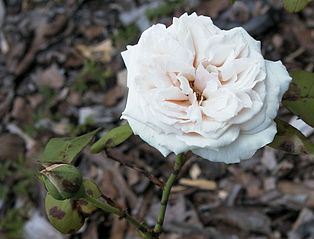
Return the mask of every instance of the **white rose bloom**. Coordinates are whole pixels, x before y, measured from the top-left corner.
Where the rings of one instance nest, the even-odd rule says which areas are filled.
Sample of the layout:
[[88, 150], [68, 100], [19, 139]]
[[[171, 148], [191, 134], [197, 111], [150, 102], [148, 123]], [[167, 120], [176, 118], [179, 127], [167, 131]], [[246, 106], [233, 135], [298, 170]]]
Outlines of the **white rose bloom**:
[[282, 96], [288, 88], [291, 78], [286, 69], [280, 61], [274, 62], [265, 60], [261, 54], [260, 42], [253, 39], [243, 28], [239, 27], [229, 30], [222, 30], [216, 27], [209, 17], [183, 14], [180, 18], [173, 18], [173, 24], [167, 28], [161, 24], [155, 25], [143, 32], [137, 45], [128, 47], [122, 54], [125, 63], [128, 71], [128, 86], [129, 90], [126, 108], [121, 118], [127, 119], [134, 133], [138, 135], [149, 144], [157, 149], [165, 156], [172, 152], [178, 154], [190, 150], [194, 153], [209, 160], [230, 163], [235, 163], [243, 159], [249, 158], [259, 149], [272, 141], [276, 133], [276, 126], [273, 120], [276, 116]]

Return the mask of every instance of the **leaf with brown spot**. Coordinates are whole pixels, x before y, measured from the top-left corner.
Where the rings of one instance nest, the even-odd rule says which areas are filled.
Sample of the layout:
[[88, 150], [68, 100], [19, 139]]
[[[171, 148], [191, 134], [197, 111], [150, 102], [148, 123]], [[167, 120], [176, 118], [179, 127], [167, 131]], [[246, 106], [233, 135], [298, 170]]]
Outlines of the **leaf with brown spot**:
[[42, 157], [41, 161], [44, 163], [49, 163], [47, 164], [56, 163], [72, 163], [76, 158], [81, 151], [93, 140], [95, 135], [99, 132], [99, 129], [98, 129], [91, 132], [77, 137], [71, 138], [54, 138], [50, 139], [46, 146], [44, 151]]
[[74, 201], [70, 200], [71, 199], [63, 200], [57, 200], [52, 197], [48, 192], [45, 199], [45, 207], [47, 216], [50, 222], [56, 229], [62, 233], [66, 234], [73, 233], [77, 231], [81, 228], [84, 223], [84, 218], [77, 208], [73, 205], [75, 205]]
[[292, 154], [299, 154], [301, 153], [314, 154], [314, 144], [308, 139], [299, 131], [295, 128], [286, 122], [282, 120], [278, 119], [276, 119], [277, 127], [277, 133], [273, 141], [269, 146], [278, 149], [285, 151]]
[[56, 218], [60, 220], [65, 216], [65, 212], [60, 208], [59, 208], [56, 206], [49, 209], [49, 215], [52, 215], [50, 216]]
[[282, 102], [285, 107], [293, 113], [298, 116], [308, 124], [314, 127], [314, 116], [313, 118], [314, 112], [314, 73], [303, 71], [296, 71], [291, 73], [293, 79], [288, 90], [284, 96]]

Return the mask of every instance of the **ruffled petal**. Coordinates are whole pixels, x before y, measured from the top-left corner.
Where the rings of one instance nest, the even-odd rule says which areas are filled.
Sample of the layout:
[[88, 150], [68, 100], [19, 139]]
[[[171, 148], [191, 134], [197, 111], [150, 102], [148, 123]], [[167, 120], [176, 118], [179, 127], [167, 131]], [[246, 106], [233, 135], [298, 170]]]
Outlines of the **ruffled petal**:
[[289, 75], [286, 69], [280, 61], [274, 62], [266, 60], [265, 62], [266, 64], [267, 76], [265, 80], [266, 88], [266, 96], [265, 101], [261, 110], [257, 115], [241, 126], [243, 131], [248, 134], [253, 134], [258, 131], [262, 130], [272, 123], [272, 120], [276, 117], [282, 97], [285, 92], [288, 88], [289, 84], [292, 79]]
[[235, 141], [228, 145], [214, 149], [212, 148], [200, 148], [192, 150], [192, 152], [200, 156], [205, 159], [216, 162], [223, 162], [228, 164], [233, 163], [237, 163], [241, 161], [239, 160], [245, 159], [249, 159], [254, 155], [256, 151], [266, 145], [272, 141], [276, 133], [276, 126], [274, 122], [265, 129], [255, 134], [251, 135], [242, 135], [235, 140]]

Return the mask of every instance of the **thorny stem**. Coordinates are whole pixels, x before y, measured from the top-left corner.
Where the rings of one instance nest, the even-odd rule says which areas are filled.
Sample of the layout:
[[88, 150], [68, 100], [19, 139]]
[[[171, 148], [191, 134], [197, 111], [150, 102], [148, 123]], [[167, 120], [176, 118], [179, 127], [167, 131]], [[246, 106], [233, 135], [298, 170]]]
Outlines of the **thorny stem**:
[[161, 200], [159, 214], [157, 220], [157, 222], [154, 228], [154, 233], [158, 235], [162, 232], [162, 228], [165, 216], [165, 214], [170, 194], [171, 190], [172, 187], [175, 182], [182, 167], [185, 161], [183, 156], [184, 155], [180, 154], [176, 156], [176, 158], [173, 171], [169, 177], [164, 187]]
[[114, 214], [120, 217], [125, 219], [131, 224], [136, 227], [142, 237], [146, 239], [152, 239], [154, 238], [153, 234], [148, 227], [144, 224], [136, 220], [136, 219], [126, 212], [118, 208], [112, 206], [106, 202], [98, 199], [96, 199], [87, 195], [85, 195], [84, 199], [105, 212]]
[[125, 219], [136, 228], [144, 239], [158, 239], [161, 232], [162, 232], [162, 228], [164, 221], [167, 206], [172, 186], [173, 186], [176, 180], [181, 169], [185, 162], [185, 160], [182, 154], [176, 156], [176, 158], [174, 166], [173, 171], [169, 177], [163, 189], [162, 196], [159, 213], [156, 224], [152, 231], [146, 224], [140, 222], [123, 210], [113, 206], [106, 202], [102, 200], [96, 199], [85, 194], [85, 199], [92, 204], [105, 212], [110, 213], [117, 215], [121, 218]]

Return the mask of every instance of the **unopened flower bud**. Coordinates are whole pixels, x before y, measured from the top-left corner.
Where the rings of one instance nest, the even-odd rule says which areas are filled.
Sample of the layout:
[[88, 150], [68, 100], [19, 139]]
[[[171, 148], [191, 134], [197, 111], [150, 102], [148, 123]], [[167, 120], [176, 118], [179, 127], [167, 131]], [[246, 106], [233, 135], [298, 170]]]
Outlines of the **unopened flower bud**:
[[56, 229], [62, 233], [66, 234], [70, 234], [77, 232], [81, 228], [84, 223], [84, 217], [75, 206], [75, 202], [71, 199], [61, 200], [57, 200], [49, 193], [47, 193], [45, 201], [45, 207], [48, 218], [50, 222]]
[[41, 178], [47, 190], [55, 199], [62, 200], [71, 198], [77, 195], [81, 188], [82, 182], [82, 177], [78, 169], [72, 165], [64, 164], [54, 164], [41, 171]]
[[[83, 183], [85, 194], [89, 196], [90, 197], [97, 199], [100, 197], [101, 197], [101, 192], [97, 185], [92, 181], [84, 178]], [[85, 215], [89, 215], [93, 213], [93, 212], [97, 210], [97, 207], [96, 207], [91, 203], [82, 198], [76, 201], [76, 205], [80, 212], [84, 214]]]

